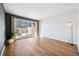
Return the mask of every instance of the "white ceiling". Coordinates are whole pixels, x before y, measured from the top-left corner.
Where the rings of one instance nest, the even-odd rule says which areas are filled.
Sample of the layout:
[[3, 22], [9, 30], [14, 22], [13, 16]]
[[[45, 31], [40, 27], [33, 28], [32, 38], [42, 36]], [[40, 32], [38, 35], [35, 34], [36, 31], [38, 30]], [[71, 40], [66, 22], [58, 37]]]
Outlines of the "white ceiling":
[[6, 12], [17, 15], [26, 17], [38, 20], [42, 20], [43, 19], [51, 16], [55, 16], [55, 15], [63, 13], [77, 8], [79, 5], [79, 4], [75, 3], [76, 4], [72, 3], [67, 4], [69, 3], [62, 3], [64, 4], [60, 3], [5, 3], [3, 4], [6, 11]]

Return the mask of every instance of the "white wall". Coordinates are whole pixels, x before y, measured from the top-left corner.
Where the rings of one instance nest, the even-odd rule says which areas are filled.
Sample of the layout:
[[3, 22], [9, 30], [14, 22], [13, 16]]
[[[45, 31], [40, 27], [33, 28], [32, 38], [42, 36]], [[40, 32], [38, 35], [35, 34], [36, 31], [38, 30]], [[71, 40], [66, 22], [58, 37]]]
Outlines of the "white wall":
[[75, 45], [77, 42], [77, 23], [76, 25], [77, 21], [77, 10], [72, 10], [67, 12], [66, 12], [53, 17], [51, 17], [44, 19], [40, 21], [40, 36], [46, 37], [59, 40], [62, 41], [64, 41], [69, 42], [71, 38], [70, 33], [70, 29], [71, 28], [67, 27], [66, 23], [67, 25], [68, 20], [73, 20], [74, 25], [73, 26], [73, 37]]
[[78, 52], [79, 50], [79, 8], [78, 10], [78, 16], [77, 14], [78, 18], [78, 23], [77, 21], [78, 25], [77, 36], [77, 40]]

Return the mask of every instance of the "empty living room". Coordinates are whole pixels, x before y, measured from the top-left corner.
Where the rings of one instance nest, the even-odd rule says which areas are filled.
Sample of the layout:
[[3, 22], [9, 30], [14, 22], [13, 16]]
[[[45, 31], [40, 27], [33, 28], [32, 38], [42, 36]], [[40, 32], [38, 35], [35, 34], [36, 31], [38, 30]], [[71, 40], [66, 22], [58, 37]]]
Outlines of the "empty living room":
[[3, 56], [79, 56], [79, 6], [78, 8], [79, 4], [79, 3], [0, 3], [0, 55]]

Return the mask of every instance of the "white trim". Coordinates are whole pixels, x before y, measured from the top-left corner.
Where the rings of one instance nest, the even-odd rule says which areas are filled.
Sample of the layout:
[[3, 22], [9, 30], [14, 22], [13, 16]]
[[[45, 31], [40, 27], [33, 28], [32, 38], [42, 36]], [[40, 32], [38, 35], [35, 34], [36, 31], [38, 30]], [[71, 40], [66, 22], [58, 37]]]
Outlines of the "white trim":
[[5, 46], [4, 46], [1, 53], [1, 55], [2, 57], [5, 49]]

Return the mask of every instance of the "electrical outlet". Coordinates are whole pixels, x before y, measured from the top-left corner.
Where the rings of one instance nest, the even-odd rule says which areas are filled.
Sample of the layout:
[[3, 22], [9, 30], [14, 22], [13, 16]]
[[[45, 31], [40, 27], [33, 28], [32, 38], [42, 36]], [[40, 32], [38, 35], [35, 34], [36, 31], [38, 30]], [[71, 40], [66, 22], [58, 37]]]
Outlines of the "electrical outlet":
[[70, 42], [70, 39], [67, 41]]
[[71, 39], [70, 41], [70, 37], [68, 40], [68, 43], [70, 43]]

